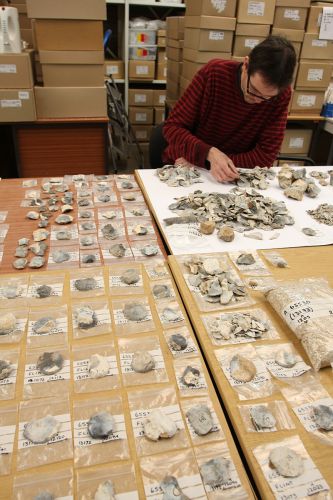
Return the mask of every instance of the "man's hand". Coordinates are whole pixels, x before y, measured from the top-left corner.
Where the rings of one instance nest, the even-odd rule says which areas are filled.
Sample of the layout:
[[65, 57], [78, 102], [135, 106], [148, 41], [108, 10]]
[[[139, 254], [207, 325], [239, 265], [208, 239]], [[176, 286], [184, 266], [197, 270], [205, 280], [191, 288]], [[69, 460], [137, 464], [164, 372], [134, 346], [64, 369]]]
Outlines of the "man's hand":
[[218, 182], [231, 181], [239, 177], [237, 169], [230, 158], [225, 154], [218, 149], [213, 146], [209, 151], [207, 158], [211, 166], [210, 171], [213, 176]]

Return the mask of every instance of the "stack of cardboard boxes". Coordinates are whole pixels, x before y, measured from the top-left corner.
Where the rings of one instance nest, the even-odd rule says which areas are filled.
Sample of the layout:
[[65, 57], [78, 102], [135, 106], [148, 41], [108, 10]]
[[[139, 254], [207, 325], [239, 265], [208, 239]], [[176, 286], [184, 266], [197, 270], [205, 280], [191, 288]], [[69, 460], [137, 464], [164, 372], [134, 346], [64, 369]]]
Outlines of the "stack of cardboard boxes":
[[167, 80], [166, 93], [168, 105], [172, 107], [181, 95], [181, 91], [180, 90], [183, 64], [184, 29], [184, 17], [167, 17], [167, 45], [166, 49], [167, 63]]
[[106, 94], [104, 80], [103, 19], [106, 19], [106, 5], [104, 0], [97, 0], [93, 3], [88, 0], [58, 0], [55, 4], [54, 0], [27, 0], [27, 9], [28, 17], [35, 20], [34, 24], [36, 44], [38, 48], [44, 86], [35, 86], [35, 93], [37, 118], [60, 118], [107, 117]]

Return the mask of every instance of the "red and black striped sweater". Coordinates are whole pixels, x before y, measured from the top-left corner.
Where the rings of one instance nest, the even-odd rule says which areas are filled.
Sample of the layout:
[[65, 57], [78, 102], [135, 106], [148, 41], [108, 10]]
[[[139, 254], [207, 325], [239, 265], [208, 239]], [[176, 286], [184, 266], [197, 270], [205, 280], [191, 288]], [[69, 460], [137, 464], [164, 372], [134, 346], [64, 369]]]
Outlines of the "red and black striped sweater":
[[163, 161], [173, 163], [178, 158], [182, 157], [196, 166], [207, 167], [206, 159], [210, 148], [214, 146], [229, 156], [237, 167], [249, 168], [271, 166], [279, 151], [283, 139], [287, 116], [287, 110], [291, 94], [290, 86], [275, 99], [257, 104], [249, 104], [244, 101], [240, 83], [240, 65], [237, 61], [215, 59], [211, 61], [198, 71], [183, 95], [179, 100], [170, 114], [163, 128], [163, 134], [168, 144], [163, 154]]

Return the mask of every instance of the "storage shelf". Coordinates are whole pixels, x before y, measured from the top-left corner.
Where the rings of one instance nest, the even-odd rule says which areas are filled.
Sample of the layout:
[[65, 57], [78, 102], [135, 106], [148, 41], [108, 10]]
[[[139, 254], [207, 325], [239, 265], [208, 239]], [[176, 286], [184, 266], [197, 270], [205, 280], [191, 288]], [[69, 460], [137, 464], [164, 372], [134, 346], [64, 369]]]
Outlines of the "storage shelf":
[[111, 4], [125, 4], [125, 0], [106, 0], [106, 3]]
[[181, 8], [185, 9], [185, 4], [177, 4], [170, 2], [157, 2], [154, 0], [130, 0], [129, 3], [131, 5], [153, 6], [156, 7], [166, 7]]
[[166, 80], [153, 80], [152, 83], [155, 84], [166, 84]]

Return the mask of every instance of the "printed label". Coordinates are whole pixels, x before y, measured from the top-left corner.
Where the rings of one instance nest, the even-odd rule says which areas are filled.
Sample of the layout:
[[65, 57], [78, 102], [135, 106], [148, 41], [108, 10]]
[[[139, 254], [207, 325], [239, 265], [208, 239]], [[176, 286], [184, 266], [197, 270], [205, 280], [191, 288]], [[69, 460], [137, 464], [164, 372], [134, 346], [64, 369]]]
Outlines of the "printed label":
[[264, 16], [265, 8], [265, 2], [249, 1], [248, 4], [247, 14], [250, 15], [256, 16], [260, 16], [260, 17]]
[[[63, 292], [63, 284], [62, 282], [60, 283], [53, 283], [50, 285], [52, 289], [50, 297], [51, 296], [55, 296], [59, 297], [62, 296]], [[38, 287], [42, 285], [43, 284], [34, 284], [30, 286], [28, 290], [27, 295], [29, 298], [37, 298], [41, 300], [42, 301], [43, 299], [39, 297], [39, 296], [36, 291]]]
[[294, 148], [303, 148], [304, 142], [304, 138], [300, 137], [294, 137], [296, 138], [291, 138], [289, 142], [289, 147]]
[[0, 73], [9, 73], [13, 74], [17, 73], [17, 68], [16, 64], [0, 64]]
[[149, 307], [147, 307], [147, 316], [143, 319], [139, 321], [130, 321], [126, 319], [124, 315], [123, 310], [120, 309], [114, 310], [114, 314], [115, 324], [118, 325], [122, 325], [130, 323], [133, 324], [137, 324], [152, 320], [152, 316], [151, 311]]
[[135, 70], [137, 75], [147, 75], [149, 72], [149, 67], [146, 65], [142, 65], [140, 66], [136, 66]]
[[119, 74], [119, 70], [118, 66], [114, 65], [107, 65], [106, 67], [106, 71], [107, 75], [113, 74], [111, 75], [117, 75]]
[[217, 486], [213, 487], [209, 485], [206, 484], [205, 487], [207, 493], [211, 493], [215, 492], [228, 490], [234, 488], [239, 488], [241, 485], [235, 466], [232, 460], [230, 458], [230, 467], [229, 471], [230, 475], [230, 479], [227, 481]]
[[147, 101], [147, 96], [144, 94], [135, 94], [135, 103], [146, 103]]
[[310, 81], [320, 81], [323, 79], [323, 75], [324, 71], [323, 69], [309, 69], [308, 71], [307, 80]]
[[29, 440], [24, 437], [23, 434], [24, 429], [29, 422], [19, 422], [19, 428], [18, 449], [25, 449], [30, 448], [36, 446], [44, 446], [56, 443], [63, 441], [67, 439], [72, 439], [71, 423], [71, 418], [70, 414], [63, 414], [61, 415], [54, 415], [54, 417], [61, 425], [60, 429], [57, 434], [46, 443], [37, 444], [33, 443]]
[[70, 361], [65, 359], [62, 369], [58, 372], [52, 375], [45, 375], [36, 368], [36, 364], [27, 364], [25, 367], [24, 381], [24, 385], [36, 384], [43, 383], [70, 380]]
[[[132, 368], [131, 366], [134, 353], [120, 353], [120, 361], [122, 372], [123, 373], [125, 374], [130, 373], [136, 373]], [[153, 358], [155, 363], [154, 370], [163, 369], [165, 369], [164, 359], [162, 353], [160, 349], [154, 349], [156, 350], [152, 350], [148, 351], [149, 353]]]
[[25, 91], [19, 91], [18, 96], [20, 99], [25, 100], [29, 100], [30, 97], [29, 92]]
[[[103, 276], [95, 276], [94, 279], [96, 283], [94, 289], [95, 290], [99, 290], [104, 289], [104, 281]], [[78, 292], [77, 288], [75, 287], [75, 283], [79, 278], [75, 278], [70, 280], [70, 286], [71, 292]], [[85, 293], [83, 292], [82, 292], [83, 294]]]
[[17, 108], [22, 107], [22, 103], [21, 100], [1, 100], [1, 107], [6, 108], [10, 108], [12, 107]]
[[13, 370], [10, 374], [10, 376], [0, 380], [0, 386], [8, 385], [17, 383], [16, 382], [18, 365], [10, 363], [10, 364], [13, 369]]
[[297, 105], [301, 107], [313, 107], [315, 104], [316, 100], [316, 96], [314, 95], [299, 95], [297, 99]]
[[13, 452], [13, 448], [15, 433], [15, 425], [11, 425], [7, 426], [1, 426], [0, 429], [0, 455], [5, 454], [9, 454]]
[[222, 31], [209, 31], [209, 40], [223, 40], [224, 38], [224, 32]]
[[304, 427], [308, 432], [314, 432], [320, 429], [315, 421], [313, 411], [313, 406], [324, 405], [329, 407], [333, 410], [333, 398], [324, 398], [311, 403], [307, 403], [293, 408], [294, 412]]
[[216, 9], [218, 13], [220, 13], [224, 11], [226, 6], [227, 2], [226, 0], [211, 0], [212, 7]]
[[301, 325], [313, 319], [325, 317], [333, 316], [333, 303], [326, 300], [328, 299], [309, 299], [299, 296], [285, 308], [283, 309], [282, 313], [284, 319], [293, 331]]
[[91, 437], [88, 431], [88, 424], [89, 420], [78, 420], [74, 421], [74, 446], [80, 448], [113, 441], [118, 440], [126, 440], [126, 432], [124, 414], [120, 414], [118, 415], [112, 415], [114, 419], [115, 423], [115, 430], [112, 434], [105, 438], [101, 439], [95, 439]]
[[55, 328], [54, 328], [48, 332], [41, 333], [37, 333], [34, 331], [34, 327], [36, 323], [38, 320], [29, 322], [28, 331], [28, 336], [31, 337], [37, 337], [44, 336], [61, 334], [65, 334], [68, 330], [67, 317], [64, 317], [60, 318], [51, 318], [49, 319], [54, 319], [56, 324]]
[[300, 19], [300, 14], [298, 9], [285, 9], [284, 12], [284, 18], [289, 19], [295, 21], [299, 21]]
[[315, 47], [327, 47], [328, 45], [328, 44], [327, 40], [323, 40], [315, 39], [316, 40], [312, 40], [312, 46]]
[[121, 279], [121, 276], [117, 276], [111, 275], [109, 277], [109, 286], [112, 287], [132, 288], [143, 287], [143, 282], [142, 275], [140, 275], [138, 282], [132, 284], [128, 284], [124, 283]]
[[[176, 477], [183, 494], [187, 497], [194, 500], [206, 500], [207, 498], [204, 488], [202, 483], [200, 474], [196, 474], [191, 476]], [[158, 483], [145, 484], [145, 494], [148, 499], [153, 500], [161, 500], [165, 496], [159, 482]]]
[[257, 45], [259, 44], [259, 40], [257, 39], [245, 39], [244, 46], [252, 49], [253, 48]]
[[[73, 362], [74, 380], [79, 381], [83, 380], [90, 379], [89, 368], [90, 359], [82, 359], [84, 360], [75, 361]], [[108, 373], [104, 376], [114, 376], [118, 375], [118, 369], [117, 365], [116, 356], [105, 356], [108, 362], [109, 368]]]
[[[136, 438], [144, 436], [144, 422], [153, 410], [153, 409], [141, 409], [131, 411], [131, 415], [133, 430], [134, 434]], [[164, 414], [171, 418], [177, 426], [178, 429], [180, 430], [184, 429], [184, 425], [179, 406], [178, 404], [175, 405], [165, 406], [158, 408], [153, 408], [158, 409]]]

